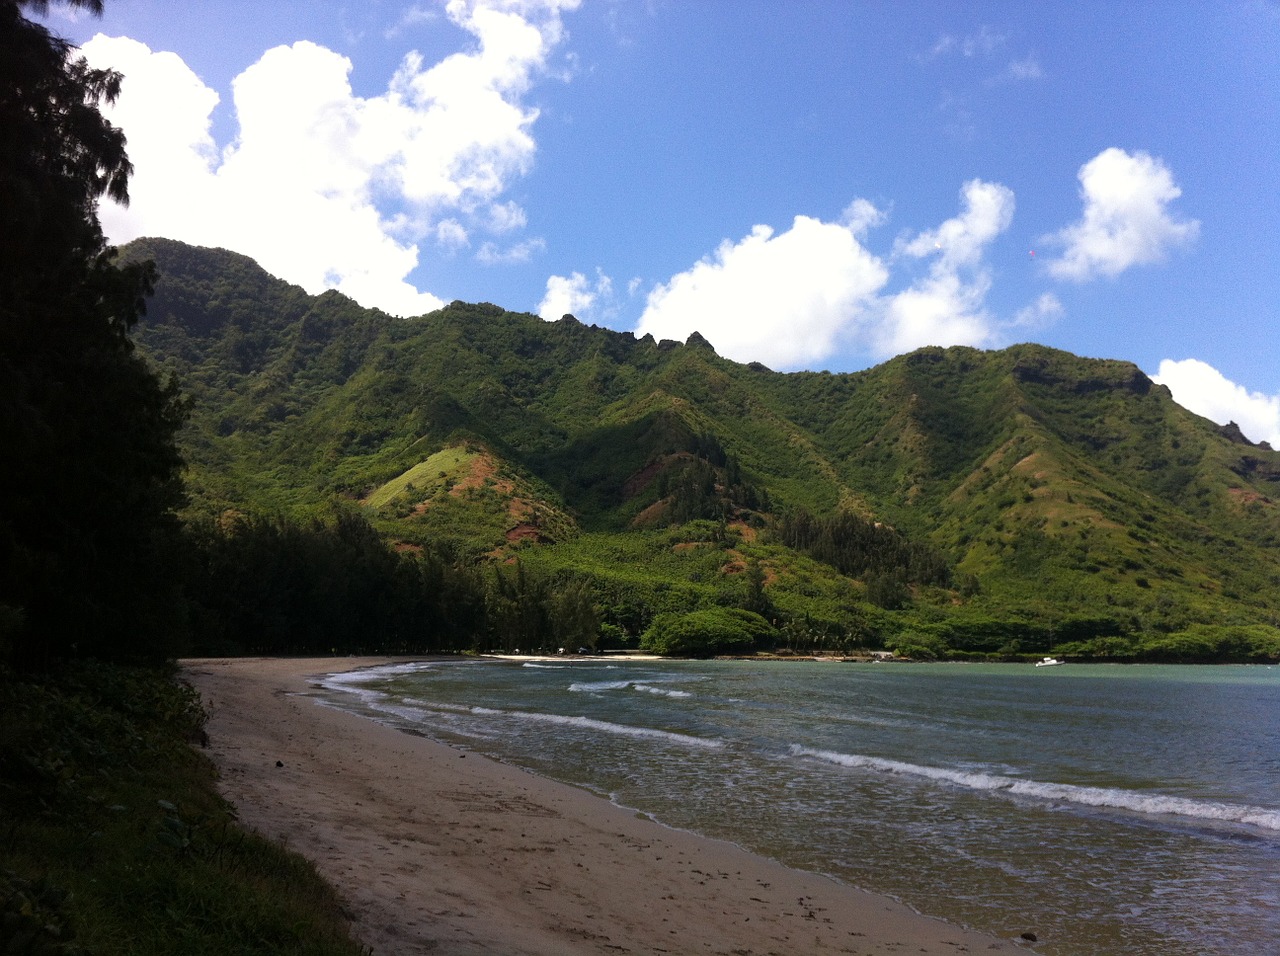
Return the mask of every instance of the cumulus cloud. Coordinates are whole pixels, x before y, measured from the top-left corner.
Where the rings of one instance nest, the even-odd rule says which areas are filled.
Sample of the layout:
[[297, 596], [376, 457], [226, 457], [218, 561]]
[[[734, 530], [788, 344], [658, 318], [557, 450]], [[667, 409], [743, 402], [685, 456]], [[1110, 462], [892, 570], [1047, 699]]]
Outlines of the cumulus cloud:
[[862, 240], [871, 229], [884, 224], [889, 219], [886, 211], [878, 208], [868, 200], [861, 198], [856, 198], [843, 212], [840, 221], [851, 233], [857, 240]]
[[613, 293], [612, 280], [599, 271], [594, 284], [581, 272], [573, 272], [569, 277], [552, 276], [547, 279], [546, 293], [537, 310], [538, 315], [549, 321], [556, 321], [568, 313], [583, 321], [597, 318], [600, 312], [606, 310]]
[[900, 250], [903, 254], [917, 258], [936, 256], [935, 272], [950, 272], [979, 266], [983, 259], [985, 247], [1011, 224], [1015, 207], [1014, 193], [1005, 186], [974, 179], [964, 184], [960, 193], [963, 208], [958, 216], [948, 219], [935, 229], [924, 231], [911, 240], [900, 243]]
[[1280, 448], [1280, 395], [1267, 396], [1230, 381], [1211, 365], [1197, 359], [1167, 360], [1161, 361], [1158, 374], [1152, 380], [1168, 387], [1176, 401], [1186, 409], [1220, 424], [1235, 421], [1248, 438], [1255, 441], [1266, 441], [1274, 447]]
[[987, 341], [991, 333], [989, 317], [981, 313], [981, 305], [990, 283], [966, 283], [953, 273], [907, 289], [890, 298], [885, 307], [885, 319], [874, 332], [873, 343], [876, 353], [883, 358], [929, 345], [980, 345]]
[[[82, 48], [92, 66], [116, 68], [126, 75], [121, 95], [107, 115], [125, 130], [135, 170], [128, 209], [105, 203], [100, 214], [108, 237], [115, 243], [150, 234], [230, 248], [254, 257], [270, 271], [315, 292], [334, 287], [361, 302], [404, 315], [437, 309], [442, 300], [415, 288], [406, 278], [420, 263], [420, 241], [437, 242], [446, 253], [470, 246], [473, 231], [507, 234], [525, 227], [524, 210], [501, 197], [508, 185], [531, 168], [537, 146], [530, 132], [538, 111], [524, 107], [522, 97], [545, 70], [550, 52], [562, 38], [561, 11], [574, 9], [580, 0], [449, 0], [444, 9], [448, 18], [475, 38], [475, 47], [426, 67], [418, 53], [407, 54], [382, 95], [366, 98], [354, 95], [348, 79], [353, 64], [343, 56], [307, 41], [271, 49], [234, 80], [232, 93], [239, 135], [222, 149], [211, 138], [211, 115], [220, 99], [175, 54], [155, 52], [131, 39], [97, 36]], [[524, 261], [540, 248], [538, 239], [501, 249], [491, 243], [480, 246], [485, 262]]]
[[984, 302], [992, 284], [991, 271], [985, 260], [986, 247], [1011, 224], [1015, 206], [1014, 193], [1003, 185], [974, 179], [963, 185], [961, 192], [962, 209], [959, 215], [898, 245], [898, 256], [920, 259], [933, 259], [927, 275], [886, 300], [882, 320], [872, 336], [877, 353], [890, 356], [926, 345], [982, 345], [992, 337], [994, 318], [986, 311]]
[[[859, 350], [883, 358], [926, 345], [983, 345], [994, 338], [999, 324], [984, 306], [992, 281], [985, 250], [1011, 224], [1015, 203], [1012, 191], [999, 184], [973, 180], [961, 188], [961, 212], [933, 229], [899, 240], [888, 260], [875, 255], [861, 244], [868, 230], [885, 222], [886, 214], [864, 199], [854, 200], [834, 224], [799, 215], [785, 233], [760, 224], [738, 242], [726, 240], [715, 253], [651, 291], [635, 333], [682, 340], [697, 330], [724, 356], [740, 361], [758, 360], [778, 369], [812, 367], [841, 349]], [[904, 277], [897, 292], [887, 291], [895, 271]], [[1039, 304], [1048, 316], [1057, 300], [1051, 297]], [[912, 281], [911, 270], [927, 260], [926, 270]]]
[[789, 230], [778, 234], [768, 226], [758, 225], [738, 242], [724, 241], [715, 253], [650, 292], [636, 333], [683, 340], [694, 331], [700, 332], [721, 354], [739, 361], [760, 360], [780, 368], [797, 368], [832, 355], [837, 339], [857, 325], [888, 278], [886, 266], [863, 247], [857, 236], [875, 219], [867, 205], [851, 207], [845, 223], [830, 223], [798, 215]]
[[1089, 161], [1079, 171], [1084, 214], [1079, 221], [1041, 240], [1042, 244], [1065, 247], [1061, 257], [1048, 261], [1048, 272], [1057, 278], [1083, 282], [1101, 276], [1113, 277], [1133, 266], [1163, 261], [1170, 250], [1189, 244], [1198, 236], [1199, 221], [1180, 219], [1169, 207], [1182, 193], [1164, 162], [1142, 151], [1132, 154], [1112, 146]]

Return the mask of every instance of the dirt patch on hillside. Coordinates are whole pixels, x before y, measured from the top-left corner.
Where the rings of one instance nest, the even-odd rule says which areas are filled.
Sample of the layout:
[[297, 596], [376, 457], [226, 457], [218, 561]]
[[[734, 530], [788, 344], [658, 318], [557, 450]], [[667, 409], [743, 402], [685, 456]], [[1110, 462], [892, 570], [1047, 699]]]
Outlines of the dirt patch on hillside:
[[1273, 504], [1270, 498], [1250, 489], [1238, 488], [1229, 488], [1226, 493], [1235, 503], [1246, 506], [1254, 503]]
[[508, 530], [504, 536], [509, 545], [523, 542], [546, 543], [548, 540], [536, 526], [528, 524], [524, 524]]
[[670, 503], [668, 499], [663, 499], [642, 510], [631, 522], [632, 527], [648, 527], [658, 524], [668, 510]]
[[680, 542], [672, 546], [673, 552], [680, 553], [708, 547], [710, 546], [708, 542]]
[[498, 466], [493, 458], [484, 454], [476, 454], [468, 464], [466, 474], [459, 479], [450, 490], [450, 495], [459, 496], [469, 490], [482, 488], [488, 485], [501, 495], [512, 495], [516, 489], [510, 480], [498, 478]]

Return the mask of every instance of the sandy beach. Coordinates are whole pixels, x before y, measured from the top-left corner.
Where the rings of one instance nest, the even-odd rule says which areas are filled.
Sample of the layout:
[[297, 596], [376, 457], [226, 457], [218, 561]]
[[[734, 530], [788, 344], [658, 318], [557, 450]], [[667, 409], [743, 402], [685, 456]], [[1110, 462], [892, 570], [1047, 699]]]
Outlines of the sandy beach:
[[311, 677], [383, 663], [385, 658], [189, 660], [182, 663], [183, 674], [199, 691], [210, 714], [208, 753], [220, 771], [222, 789], [244, 824], [307, 856], [339, 892], [353, 918], [355, 935], [378, 956], [425, 954], [577, 954], [582, 953], [773, 954], [825, 953], [920, 954], [1027, 952], [1023, 945], [970, 932], [918, 914], [894, 901], [782, 866], [729, 844], [670, 829], [584, 791], [316, 703]]

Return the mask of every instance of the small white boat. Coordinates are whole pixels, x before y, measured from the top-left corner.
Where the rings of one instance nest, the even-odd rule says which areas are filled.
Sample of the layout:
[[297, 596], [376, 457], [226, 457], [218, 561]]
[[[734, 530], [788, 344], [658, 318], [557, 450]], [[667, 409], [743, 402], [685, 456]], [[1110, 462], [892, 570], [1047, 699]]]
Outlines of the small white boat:
[[1064, 662], [1053, 657], [1047, 656], [1034, 665], [1037, 667], [1061, 666]]

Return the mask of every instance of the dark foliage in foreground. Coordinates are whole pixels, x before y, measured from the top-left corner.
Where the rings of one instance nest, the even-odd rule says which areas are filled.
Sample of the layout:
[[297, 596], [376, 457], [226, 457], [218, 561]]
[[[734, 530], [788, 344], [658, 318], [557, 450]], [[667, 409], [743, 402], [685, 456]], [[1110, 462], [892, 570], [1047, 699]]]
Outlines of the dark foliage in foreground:
[[6, 953], [70, 956], [167, 956], [171, 954], [356, 956], [363, 951], [351, 941], [336, 895], [304, 860], [236, 825], [233, 811], [216, 793], [212, 766], [191, 746], [203, 736], [204, 715], [193, 692], [161, 669], [78, 663], [36, 680], [0, 671], [0, 836], [0, 940]]
[[147, 262], [117, 266], [99, 228], [94, 204], [101, 195], [127, 201], [128, 164], [123, 133], [104, 120], [97, 107], [119, 93], [120, 74], [90, 68], [64, 41], [23, 17], [20, 3], [0, 2], [0, 442], [6, 461], [0, 472], [0, 654], [27, 666], [72, 653], [130, 657], [164, 657], [181, 610], [172, 576], [181, 462], [174, 437], [186, 414], [173, 379], [164, 385], [133, 347], [128, 334], [140, 314], [156, 273]]

